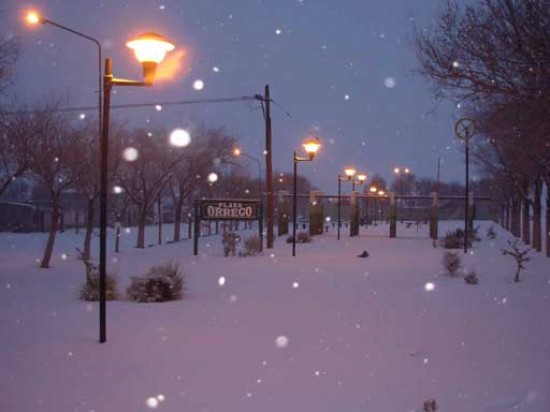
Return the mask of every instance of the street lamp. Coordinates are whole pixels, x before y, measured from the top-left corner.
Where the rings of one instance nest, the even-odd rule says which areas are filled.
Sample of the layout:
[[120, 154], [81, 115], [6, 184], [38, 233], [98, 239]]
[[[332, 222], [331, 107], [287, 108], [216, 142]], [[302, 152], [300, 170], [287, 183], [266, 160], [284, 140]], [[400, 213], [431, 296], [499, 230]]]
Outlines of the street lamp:
[[137, 81], [117, 78], [113, 77], [112, 62], [110, 58], [105, 58], [105, 66], [103, 86], [103, 113], [102, 132], [100, 146], [100, 157], [101, 161], [100, 170], [100, 234], [99, 257], [99, 284], [100, 314], [100, 343], [104, 343], [106, 339], [106, 244], [107, 210], [108, 151], [111, 91], [113, 86], [152, 86], [157, 66], [164, 58], [166, 53], [176, 48], [173, 44], [161, 36], [155, 33], [146, 33], [126, 43], [128, 47], [133, 50], [138, 61], [142, 63], [144, 81]]
[[260, 160], [243, 152], [239, 147], [233, 149], [233, 154], [238, 157], [242, 156], [257, 163], [258, 167], [258, 185], [260, 205], [260, 217], [259, 222], [260, 228], [259, 226], [260, 238], [260, 251], [264, 250], [263, 249], [263, 204], [262, 181], [261, 164]]
[[355, 191], [355, 186], [356, 184], [360, 185], [364, 183], [367, 178], [367, 175], [363, 173], [361, 173], [357, 175], [357, 180], [352, 180], [352, 191]]
[[35, 26], [39, 24], [48, 24], [81, 37], [92, 42], [97, 46], [98, 52], [98, 136], [101, 136], [102, 124], [102, 72], [101, 68], [102, 64], [102, 48], [100, 43], [97, 39], [75, 30], [41, 16], [37, 11], [32, 10], [27, 12], [26, 17], [26, 22], [30, 25]]
[[353, 167], [347, 167], [344, 171], [344, 176], [338, 175], [338, 187], [337, 210], [337, 221], [338, 219], [337, 226], [337, 240], [340, 240], [341, 218], [341, 180], [347, 180], [352, 181], [353, 176], [355, 175], [356, 171]]
[[298, 157], [296, 151], [293, 152], [293, 162], [294, 166], [293, 183], [293, 220], [292, 251], [292, 257], [296, 256], [296, 237], [297, 215], [297, 166], [298, 162], [307, 161], [313, 161], [316, 154], [321, 145], [319, 139], [316, 137], [311, 137], [306, 140], [302, 145], [309, 157], [305, 158]]
[[474, 136], [477, 131], [477, 126], [475, 120], [468, 118], [462, 118], [457, 121], [455, 125], [455, 135], [465, 144], [465, 196], [464, 194], [465, 202], [464, 207], [465, 211], [464, 218], [464, 253], [467, 253], [468, 231], [468, 214], [469, 180], [469, 141]]

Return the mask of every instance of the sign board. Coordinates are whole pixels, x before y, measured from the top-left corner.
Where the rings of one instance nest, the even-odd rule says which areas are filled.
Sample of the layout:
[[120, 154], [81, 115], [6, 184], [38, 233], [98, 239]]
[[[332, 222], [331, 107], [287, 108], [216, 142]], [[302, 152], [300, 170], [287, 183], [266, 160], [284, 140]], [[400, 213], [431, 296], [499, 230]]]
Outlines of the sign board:
[[[261, 200], [239, 199], [204, 199], [200, 200], [196, 200], [194, 206], [194, 242], [193, 251], [194, 255], [198, 255], [198, 250], [200, 231], [200, 225], [201, 221], [239, 221], [244, 220], [248, 221], [253, 220], [258, 220], [258, 233], [261, 245], [263, 245], [263, 210]], [[263, 246], [259, 249], [262, 250]]]
[[257, 220], [261, 218], [260, 201], [256, 200], [242, 199], [219, 199], [217, 200], [208, 199], [198, 201], [198, 218], [201, 220]]

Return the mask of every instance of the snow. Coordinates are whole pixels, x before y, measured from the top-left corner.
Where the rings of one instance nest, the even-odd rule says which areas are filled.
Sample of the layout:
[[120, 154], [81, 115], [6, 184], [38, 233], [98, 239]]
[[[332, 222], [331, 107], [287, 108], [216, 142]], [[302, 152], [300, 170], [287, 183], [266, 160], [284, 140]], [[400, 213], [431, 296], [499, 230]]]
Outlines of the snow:
[[[108, 342], [98, 344], [98, 304], [78, 301], [75, 294], [84, 280], [84, 265], [76, 259], [75, 246], [81, 246], [84, 235], [68, 231], [58, 234], [51, 269], [39, 269], [35, 261], [41, 257], [46, 235], [0, 233], [0, 378], [0, 411], [188, 411], [207, 412], [354, 411], [401, 412], [420, 411], [423, 401], [435, 397], [441, 411], [511, 411], [546, 412], [550, 409], [550, 330], [547, 317], [550, 310], [550, 276], [547, 258], [534, 252], [520, 283], [513, 283], [515, 268], [512, 258], [500, 254], [510, 236], [494, 223], [497, 239], [484, 239], [489, 223], [482, 223], [479, 232], [482, 238], [466, 256], [460, 250], [464, 271], [476, 270], [481, 283], [469, 286], [459, 277], [453, 280], [443, 273], [441, 262], [445, 249], [434, 248], [424, 226], [397, 229], [404, 236], [389, 240], [386, 224], [363, 230], [360, 237], [350, 238], [344, 228], [339, 242], [333, 229], [308, 244], [297, 244], [297, 257], [291, 257], [291, 246], [278, 237], [274, 248], [257, 257], [224, 257], [219, 235], [201, 238], [199, 256], [193, 256], [191, 240], [134, 249], [136, 230], [122, 231], [121, 253], [108, 255], [109, 269], [116, 272], [123, 293], [131, 276], [144, 274], [150, 266], [171, 260], [180, 264], [186, 274], [187, 296], [178, 302], [143, 304], [124, 301], [108, 302]], [[148, 241], [155, 239], [156, 227], [148, 227]], [[364, 249], [370, 254], [367, 258], [356, 258]], [[439, 233], [452, 225], [442, 221]], [[162, 232], [170, 236], [168, 224]]]

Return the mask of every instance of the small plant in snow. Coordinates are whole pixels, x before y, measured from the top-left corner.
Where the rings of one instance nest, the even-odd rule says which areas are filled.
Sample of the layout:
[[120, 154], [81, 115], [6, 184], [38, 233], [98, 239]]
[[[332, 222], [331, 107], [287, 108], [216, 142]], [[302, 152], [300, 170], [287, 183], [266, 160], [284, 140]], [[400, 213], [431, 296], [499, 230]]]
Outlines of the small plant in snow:
[[[99, 272], [98, 267], [89, 260], [80, 249], [77, 248], [78, 255], [78, 259], [82, 261], [86, 268], [86, 282], [80, 287], [78, 295], [80, 300], [89, 301], [99, 301]], [[114, 300], [118, 299], [117, 287], [118, 283], [115, 275], [107, 273], [106, 278], [106, 300]]]
[[470, 273], [465, 276], [464, 279], [467, 284], [475, 285], [478, 284], [479, 280], [475, 272], [476, 271], [470, 271]]
[[262, 244], [261, 245], [261, 240], [258, 235], [253, 235], [246, 238], [245, 237], [244, 244], [244, 251], [240, 252], [239, 255], [243, 257], [256, 255], [260, 253]]
[[497, 235], [496, 234], [496, 233], [494, 229], [491, 225], [487, 231], [487, 235], [486, 235], [488, 239], [495, 239]]
[[528, 247], [524, 248], [520, 248], [518, 239], [516, 239], [512, 242], [508, 241], [509, 249], [501, 249], [502, 255], [508, 255], [512, 256], [515, 260], [516, 264], [516, 272], [514, 282], [520, 282], [520, 274], [521, 270], [525, 268], [524, 264], [532, 259], [528, 255], [530, 250]]
[[233, 257], [234, 255], [235, 257], [237, 243], [241, 240], [238, 234], [234, 232], [227, 232], [222, 234], [222, 241], [224, 256], [228, 257], [227, 256], [231, 253]]
[[436, 401], [434, 398], [430, 398], [426, 400], [425, 400], [423, 404], [422, 412], [435, 412], [438, 410], [438, 406]]
[[299, 232], [297, 236], [297, 242], [300, 243], [310, 243], [312, 240], [311, 236], [306, 232]]
[[443, 257], [443, 265], [446, 270], [451, 277], [454, 277], [461, 263], [460, 258], [458, 254], [453, 252], [445, 252], [444, 256]]
[[172, 263], [168, 263], [163, 265], [151, 267], [146, 275], [142, 277], [136, 276], [132, 277], [130, 286], [127, 289], [127, 293], [130, 299], [139, 302], [161, 302], [181, 299], [182, 295], [185, 290], [185, 286], [184, 275], [182, 274], [178, 264]]

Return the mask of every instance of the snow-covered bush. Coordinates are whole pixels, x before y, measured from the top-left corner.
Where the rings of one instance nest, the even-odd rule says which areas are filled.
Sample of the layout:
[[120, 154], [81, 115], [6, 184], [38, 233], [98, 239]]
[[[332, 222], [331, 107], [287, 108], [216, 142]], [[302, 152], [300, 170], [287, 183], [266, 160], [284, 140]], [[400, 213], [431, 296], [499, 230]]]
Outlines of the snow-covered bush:
[[150, 268], [148, 273], [144, 276], [135, 276], [131, 278], [131, 284], [127, 289], [127, 293], [130, 299], [139, 302], [161, 302], [181, 299], [182, 295], [185, 290], [185, 283], [184, 276], [180, 269], [178, 264], [172, 263], [167, 263], [163, 265], [155, 266]]
[[514, 282], [520, 282], [520, 274], [521, 270], [525, 268], [524, 264], [532, 259], [528, 255], [530, 250], [528, 247], [524, 248], [520, 248], [518, 239], [514, 239], [513, 243], [509, 241], [507, 242], [511, 249], [501, 249], [502, 255], [508, 255], [512, 256], [515, 260], [517, 266], [515, 275]]
[[238, 256], [251, 256], [259, 254], [261, 250], [261, 246], [262, 246], [261, 240], [258, 235], [252, 235], [246, 238], [245, 238], [243, 246], [244, 246], [244, 251], [240, 252]]
[[241, 240], [238, 234], [234, 232], [227, 232], [222, 235], [222, 241], [224, 256], [228, 257], [227, 256], [231, 253], [234, 257], [235, 256], [237, 243]]
[[[308, 232], [301, 232], [297, 234], [296, 239], [296, 243], [309, 243], [313, 240], [312, 239]], [[291, 243], [293, 242], [293, 238], [292, 236], [288, 236], [286, 241], [287, 243]]]
[[455, 276], [456, 272], [460, 266], [461, 262], [460, 258], [458, 254], [454, 252], [445, 252], [444, 256], [443, 257], [443, 265], [446, 270], [451, 277]]
[[470, 273], [464, 277], [464, 279], [467, 284], [471, 284], [474, 285], [478, 284], [479, 280], [475, 272], [476, 271], [470, 271]]
[[[464, 246], [464, 231], [461, 229], [455, 229], [455, 230], [447, 232], [444, 237], [441, 241], [442, 246], [447, 249], [458, 249]], [[471, 246], [472, 242], [472, 237], [474, 236], [469, 236], [469, 239], [467, 243], [468, 246]]]
[[[82, 285], [79, 291], [79, 299], [86, 301], [99, 301], [99, 275], [98, 271], [94, 272], [95, 273], [90, 273], [87, 277], [86, 283]], [[114, 300], [118, 299], [118, 295], [117, 288], [118, 282], [116, 276], [108, 273], [106, 276], [106, 300]]]
[[438, 406], [436, 400], [433, 398], [431, 398], [424, 401], [423, 406], [422, 412], [435, 412], [438, 410]]
[[493, 226], [490, 226], [487, 231], [487, 235], [486, 235], [488, 239], [495, 239], [497, 235], [496, 234], [495, 230], [494, 230]]
[[[84, 263], [86, 270], [86, 281], [79, 290], [78, 295], [80, 300], [89, 301], [99, 301], [99, 270], [97, 266], [90, 261], [89, 257], [78, 248], [76, 248], [78, 255], [78, 259]], [[117, 287], [118, 283], [115, 275], [107, 272], [106, 277], [106, 300], [114, 300], [118, 299]]]

